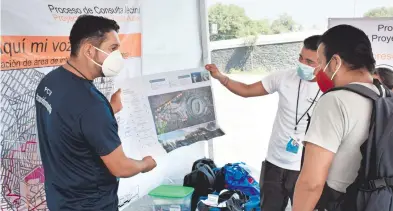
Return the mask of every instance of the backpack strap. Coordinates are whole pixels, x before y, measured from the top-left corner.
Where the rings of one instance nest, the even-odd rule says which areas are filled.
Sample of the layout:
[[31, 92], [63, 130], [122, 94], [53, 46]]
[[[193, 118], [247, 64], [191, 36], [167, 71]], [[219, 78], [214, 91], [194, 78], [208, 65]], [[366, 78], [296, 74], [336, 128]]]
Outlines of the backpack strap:
[[201, 162], [198, 163], [196, 163], [194, 170], [196, 170], [200, 168], [205, 165], [207, 165]]
[[328, 92], [324, 93], [325, 94], [326, 94], [332, 91], [343, 90], [345, 90], [353, 92], [358, 94], [366, 98], [368, 98], [374, 101], [381, 97], [377, 93], [370, 89], [362, 85], [358, 84], [348, 84], [348, 85], [340, 87], [336, 87], [329, 90]]
[[368, 187], [365, 187], [369, 190], [374, 190], [385, 187], [392, 187], [393, 185], [393, 177], [385, 177], [387, 178], [383, 178], [372, 180], [369, 181]]
[[202, 172], [207, 176], [207, 180], [208, 179], [210, 184], [214, 184], [215, 178], [214, 179], [215, 174], [214, 173], [211, 169], [207, 164], [202, 164], [204, 165], [197, 169], [197, 170]]
[[386, 97], [390, 97], [392, 96], [392, 92], [387, 86], [382, 83], [377, 79], [374, 79], [373, 82], [374, 86], [375, 84], [379, 90], [379, 91], [382, 95], [383, 91], [382, 89], [383, 87], [385, 91], [385, 95]]

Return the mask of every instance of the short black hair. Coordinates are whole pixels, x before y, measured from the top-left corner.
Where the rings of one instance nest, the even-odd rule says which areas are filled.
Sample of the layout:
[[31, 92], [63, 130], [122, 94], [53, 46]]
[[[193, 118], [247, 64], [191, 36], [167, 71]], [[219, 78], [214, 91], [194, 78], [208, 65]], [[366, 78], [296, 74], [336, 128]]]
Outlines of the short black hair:
[[304, 48], [308, 49], [309, 50], [316, 51], [318, 48], [318, 44], [321, 37], [320, 35], [315, 35], [311, 36], [307, 38], [303, 41]]
[[105, 39], [105, 34], [113, 30], [114, 31], [118, 32], [120, 28], [116, 21], [103, 17], [99, 16], [85, 15], [80, 15], [74, 24], [71, 30], [69, 38], [71, 46], [71, 56], [76, 56], [82, 42], [86, 39], [90, 39], [94, 40], [95, 44], [100, 45]]
[[390, 89], [393, 89], [393, 66], [392, 69], [385, 67], [378, 67], [377, 69], [376, 67], [376, 72], [380, 78], [382, 83], [387, 87]]
[[365, 68], [370, 72], [374, 72], [376, 62], [374, 58], [371, 43], [367, 35], [361, 30], [355, 27], [348, 25], [343, 24], [331, 28], [326, 31], [321, 37], [319, 44], [323, 43], [325, 47], [324, 54], [327, 60], [330, 60], [335, 54], [339, 55], [348, 66], [352, 70], [363, 68]]

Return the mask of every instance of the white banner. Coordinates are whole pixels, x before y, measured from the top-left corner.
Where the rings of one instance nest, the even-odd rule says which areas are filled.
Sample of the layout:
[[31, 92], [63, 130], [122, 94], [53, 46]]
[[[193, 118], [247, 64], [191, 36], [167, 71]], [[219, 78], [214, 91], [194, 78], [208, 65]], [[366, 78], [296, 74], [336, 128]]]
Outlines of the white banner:
[[[118, 0], [114, 1], [102, 0], [77, 0], [69, 1], [47, 0], [6, 0], [1, 3], [1, 16], [6, 17], [7, 21], [2, 21], [1, 32], [1, 117], [0, 161], [1, 165], [1, 187], [0, 210], [14, 211], [19, 210], [47, 210], [44, 186], [44, 176], [38, 149], [38, 142], [36, 133], [34, 99], [35, 89], [42, 78], [53, 69], [65, 63], [70, 53], [70, 44], [68, 38], [71, 28], [77, 17], [84, 14], [104, 16], [116, 20], [120, 26], [121, 52], [126, 58], [126, 69], [118, 78], [123, 80], [135, 76], [139, 76], [141, 72], [141, 37], [140, 4], [139, 0]], [[128, 180], [119, 189], [120, 208], [140, 196], [138, 185], [142, 181]], [[96, 86], [108, 97], [113, 93], [116, 79], [105, 78], [95, 81]], [[130, 146], [131, 139], [122, 139], [124, 146]], [[129, 148], [125, 147], [125, 152], [128, 156], [133, 157], [132, 152]], [[123, 126], [119, 122], [119, 127]]]
[[373, 51], [376, 61], [377, 65], [381, 65], [385, 64], [388, 65], [393, 66], [393, 18], [330, 18], [328, 24], [329, 28], [342, 24], [351, 25], [360, 29], [364, 31], [368, 36], [372, 44]]

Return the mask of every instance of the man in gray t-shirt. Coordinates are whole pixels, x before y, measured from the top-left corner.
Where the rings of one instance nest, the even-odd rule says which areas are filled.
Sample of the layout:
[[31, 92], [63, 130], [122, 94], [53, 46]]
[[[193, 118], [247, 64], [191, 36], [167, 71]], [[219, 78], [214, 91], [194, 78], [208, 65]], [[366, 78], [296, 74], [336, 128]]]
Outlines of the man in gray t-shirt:
[[[345, 193], [348, 186], [354, 182], [360, 167], [361, 157], [360, 147], [368, 137], [369, 128], [373, 102], [361, 96], [345, 90], [340, 90], [328, 93], [321, 97], [314, 110], [309, 128], [304, 140], [305, 146], [305, 154], [303, 166], [295, 190], [293, 211], [311, 211], [315, 209], [324, 189], [329, 188], [338, 193]], [[366, 34], [359, 29], [348, 25], [340, 25], [330, 29], [322, 35], [317, 53], [320, 69], [317, 75], [317, 81], [321, 91], [325, 92], [334, 87], [342, 86], [352, 83], [357, 83], [365, 86], [378, 93], [378, 89], [373, 84], [372, 72], [375, 68], [375, 61], [370, 42]]]

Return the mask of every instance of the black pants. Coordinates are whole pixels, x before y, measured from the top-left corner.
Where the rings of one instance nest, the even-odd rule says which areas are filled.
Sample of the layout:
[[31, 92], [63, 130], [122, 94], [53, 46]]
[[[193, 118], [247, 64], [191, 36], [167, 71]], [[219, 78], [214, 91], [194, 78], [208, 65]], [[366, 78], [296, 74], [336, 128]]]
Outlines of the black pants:
[[288, 200], [291, 199], [291, 203], [293, 203], [293, 196], [296, 183], [300, 172], [298, 171], [287, 170], [279, 167], [265, 160], [262, 165], [260, 184], [261, 186], [261, 210], [266, 211], [285, 211], [288, 204]]

